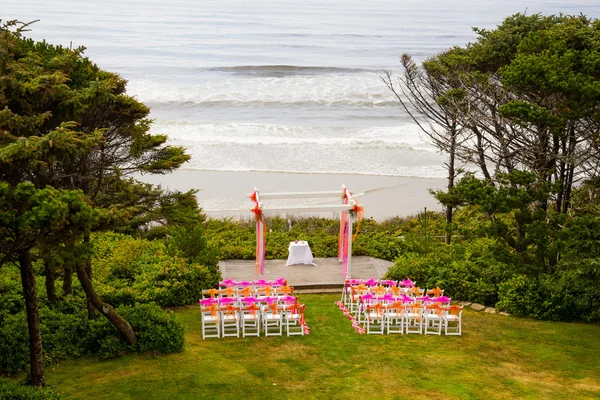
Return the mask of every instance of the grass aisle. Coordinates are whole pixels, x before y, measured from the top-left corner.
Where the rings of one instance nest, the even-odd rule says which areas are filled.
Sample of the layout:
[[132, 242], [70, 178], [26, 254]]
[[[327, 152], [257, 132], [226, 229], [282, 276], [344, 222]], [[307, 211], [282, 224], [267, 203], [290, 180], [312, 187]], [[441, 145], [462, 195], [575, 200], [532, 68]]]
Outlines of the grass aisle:
[[463, 315], [463, 337], [407, 335], [358, 335], [333, 301], [339, 300], [339, 295], [301, 295], [300, 300], [307, 304], [306, 318], [312, 333], [304, 337], [235, 338], [202, 340], [198, 308], [187, 308], [177, 312], [186, 327], [186, 347], [182, 353], [170, 355], [128, 355], [112, 360], [83, 359], [61, 364], [47, 371], [47, 382], [75, 399], [179, 399], [220, 398], [243, 399], [322, 398], [330, 399], [395, 398], [427, 399], [447, 398], [597, 398], [600, 394], [600, 326], [594, 325], [545, 322], [467, 311]]

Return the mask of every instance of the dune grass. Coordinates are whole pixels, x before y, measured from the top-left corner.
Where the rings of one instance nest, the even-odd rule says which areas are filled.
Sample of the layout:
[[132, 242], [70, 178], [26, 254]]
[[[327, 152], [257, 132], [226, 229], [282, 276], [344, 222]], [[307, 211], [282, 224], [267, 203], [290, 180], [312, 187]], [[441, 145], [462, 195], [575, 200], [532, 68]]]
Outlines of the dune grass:
[[544, 322], [465, 310], [462, 337], [408, 335], [358, 335], [334, 303], [339, 295], [303, 295], [300, 300], [307, 304], [306, 317], [312, 333], [305, 337], [234, 338], [201, 340], [199, 312], [196, 308], [185, 308], [177, 311], [186, 328], [186, 345], [183, 352], [170, 355], [130, 354], [111, 360], [83, 359], [67, 362], [47, 370], [47, 382], [74, 399], [270, 399], [293, 398], [356, 399], [368, 398], [427, 399], [532, 398], [600, 398], [600, 325]]

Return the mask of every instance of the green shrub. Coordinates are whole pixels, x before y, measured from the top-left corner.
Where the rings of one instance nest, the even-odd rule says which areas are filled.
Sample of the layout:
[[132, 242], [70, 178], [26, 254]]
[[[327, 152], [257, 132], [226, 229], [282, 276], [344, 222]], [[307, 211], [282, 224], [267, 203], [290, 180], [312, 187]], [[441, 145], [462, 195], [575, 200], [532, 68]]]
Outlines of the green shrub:
[[561, 262], [552, 274], [543, 274], [535, 278], [519, 275], [499, 285], [499, 300], [496, 307], [516, 315], [529, 316], [539, 319], [565, 321], [583, 320], [589, 322], [600, 322], [600, 286], [597, 281], [600, 274], [600, 259], [589, 259], [587, 260], [580, 260], [576, 263], [565, 261]]
[[4, 318], [21, 310], [24, 308], [24, 301], [22, 295], [22, 287], [20, 281], [20, 276], [18, 270], [10, 265], [2, 266], [2, 274], [0, 274], [0, 326]]
[[443, 245], [434, 246], [432, 251], [426, 254], [408, 253], [399, 257], [394, 265], [387, 271], [386, 278], [400, 280], [410, 277], [419, 286], [423, 288], [431, 288], [439, 286], [445, 290], [445, 294], [457, 300], [467, 300], [493, 306], [498, 300], [498, 285], [512, 276], [514, 268], [510, 262], [510, 257], [501, 256], [504, 252], [502, 244], [492, 239], [483, 238], [469, 242], [455, 243], [449, 246]]
[[7, 378], [0, 378], [0, 400], [61, 400], [67, 398], [63, 395], [58, 393], [51, 388], [45, 387], [44, 388], [28, 386]]
[[0, 358], [0, 373], [11, 374], [26, 370], [29, 362], [29, 352], [27, 324], [24, 311], [17, 314], [8, 315], [0, 326]]
[[[87, 312], [84, 306], [72, 314], [67, 314], [43, 306], [40, 310], [40, 324], [44, 349], [44, 361], [48, 365], [60, 360], [95, 354], [102, 358], [110, 358], [132, 350], [114, 327], [103, 317], [91, 320], [87, 319]], [[152, 350], [167, 353], [179, 351], [183, 348], [184, 333], [182, 325], [173, 312], [164, 310], [157, 305], [151, 303], [117, 308], [118, 312], [130, 323], [138, 338], [140, 351]], [[25, 311], [7, 317], [0, 329], [0, 373], [12, 374], [27, 370], [29, 358], [27, 327]]]
[[[203, 289], [214, 287], [218, 284], [219, 273], [216, 267], [216, 259], [208, 266], [198, 264], [181, 257], [170, 255], [169, 252], [177, 252], [174, 248], [168, 250], [164, 242], [133, 238], [125, 235], [117, 235], [112, 234], [96, 235], [95, 240], [97, 255], [93, 261], [95, 285], [100, 296], [107, 302], [115, 306], [154, 302], [162, 306], [175, 306], [195, 303], [200, 297]], [[187, 249], [187, 253], [191, 256], [191, 250]]]
[[172, 227], [170, 231], [170, 236], [166, 244], [169, 255], [187, 259], [191, 263], [203, 265], [207, 267], [217, 268], [218, 260], [217, 250], [206, 238], [204, 225], [200, 223], [190, 225]]
[[157, 305], [152, 303], [148, 304], [139, 304], [133, 307], [127, 306], [120, 307], [118, 310], [125, 319], [127, 319], [136, 333], [139, 343], [139, 350], [143, 352], [152, 350], [164, 353], [171, 353], [181, 351], [184, 345], [184, 329], [182, 324], [173, 311], [165, 311]]

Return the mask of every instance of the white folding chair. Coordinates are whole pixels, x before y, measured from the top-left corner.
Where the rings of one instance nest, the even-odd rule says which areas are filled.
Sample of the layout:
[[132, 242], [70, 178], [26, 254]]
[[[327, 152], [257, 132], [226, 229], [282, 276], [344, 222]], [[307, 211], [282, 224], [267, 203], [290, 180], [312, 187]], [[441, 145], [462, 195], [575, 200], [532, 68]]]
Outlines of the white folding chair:
[[206, 289], [202, 290], [201, 295], [202, 293], [202, 298], [214, 298], [218, 297], [219, 293], [219, 290], [214, 288], [209, 288], [211, 289]]
[[237, 288], [233, 287], [229, 287], [219, 290], [217, 294], [219, 298], [234, 298], [239, 297]]
[[350, 302], [350, 284], [348, 279], [346, 279], [342, 291], [341, 301], [346, 307]]
[[462, 335], [462, 315], [463, 307], [458, 305], [453, 305], [447, 308], [446, 313], [444, 318], [445, 334], [448, 335]]
[[425, 290], [418, 287], [413, 287], [409, 289], [408, 288], [408, 293], [413, 296], [416, 297], [424, 296]]
[[265, 336], [282, 336], [283, 318], [283, 306], [281, 306], [276, 303], [273, 303], [262, 307], [262, 319], [263, 329]]
[[396, 302], [389, 305], [387, 309], [387, 316], [386, 314], [387, 322], [387, 330], [388, 334], [397, 333], [404, 334], [404, 320], [405, 308], [402, 302]]
[[363, 284], [354, 286], [350, 286], [351, 297], [350, 302], [350, 313], [356, 313], [360, 312], [361, 302], [361, 297], [369, 293], [369, 287]]
[[230, 304], [221, 308], [220, 313], [221, 329], [221, 333], [222, 337], [239, 337], [240, 333], [239, 315], [239, 307]]
[[304, 317], [305, 305], [291, 304], [293, 305], [284, 306], [285, 310], [285, 320], [287, 336], [296, 335], [304, 335]]
[[273, 297], [277, 296], [277, 288], [276, 288], [269, 286], [264, 286], [256, 289], [256, 295], [259, 297]]
[[416, 333], [417, 334], [422, 334], [422, 312], [423, 310], [421, 305], [414, 304], [412, 305], [405, 305], [405, 312], [404, 316], [405, 320], [405, 333], [410, 334]]
[[366, 306], [365, 316], [366, 332], [368, 334], [384, 334], [385, 320], [386, 320], [385, 311], [385, 307], [379, 303], [374, 304]]
[[444, 318], [445, 310], [437, 303], [425, 305], [424, 314], [424, 322], [423, 320], [425, 335], [432, 334], [441, 335], [442, 329], [444, 322]]
[[437, 288], [427, 290], [426, 293], [428, 296], [432, 296], [435, 298], [442, 296], [444, 294], [444, 290], [439, 288], [440, 287], [435, 287]]
[[206, 307], [201, 307], [202, 334], [203, 339], [208, 338], [220, 338], [220, 333], [219, 310], [217, 304], [213, 304]]
[[275, 289], [275, 293], [274, 294], [278, 299], [278, 300], [282, 299], [286, 299], [292, 297], [293, 295], [294, 288], [291, 286], [280, 286]]
[[240, 323], [243, 337], [252, 336], [260, 336], [260, 308], [256, 304], [252, 304], [247, 306], [240, 309]]

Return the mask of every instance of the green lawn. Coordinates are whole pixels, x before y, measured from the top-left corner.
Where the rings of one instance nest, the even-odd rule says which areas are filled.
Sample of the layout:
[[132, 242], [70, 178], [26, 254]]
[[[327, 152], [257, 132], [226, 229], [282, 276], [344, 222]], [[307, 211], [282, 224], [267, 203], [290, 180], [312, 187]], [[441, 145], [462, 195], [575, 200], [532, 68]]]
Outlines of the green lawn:
[[381, 335], [358, 335], [334, 302], [339, 295], [304, 295], [299, 299], [307, 305], [306, 317], [312, 333], [308, 336], [212, 339], [201, 339], [199, 311], [195, 308], [181, 309], [178, 313], [186, 328], [186, 347], [182, 353], [169, 355], [133, 354], [106, 361], [83, 359], [64, 363], [47, 370], [47, 382], [75, 399], [197, 399], [202, 398], [263, 399], [306, 398], [345, 399], [380, 398], [417, 399], [600, 398], [600, 325], [545, 322], [482, 313], [466, 310], [463, 316], [463, 336]]

